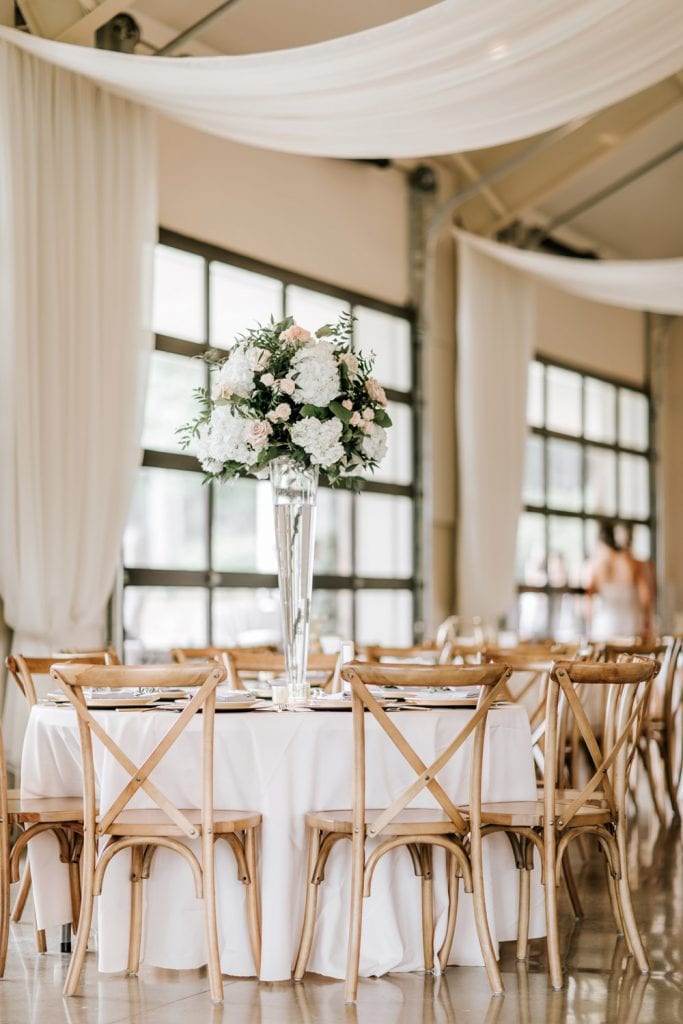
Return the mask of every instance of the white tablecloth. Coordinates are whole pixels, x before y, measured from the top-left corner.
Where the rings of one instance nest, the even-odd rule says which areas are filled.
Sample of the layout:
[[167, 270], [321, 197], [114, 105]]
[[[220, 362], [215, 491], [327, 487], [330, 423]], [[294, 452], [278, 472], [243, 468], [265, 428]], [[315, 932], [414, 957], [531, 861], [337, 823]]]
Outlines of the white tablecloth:
[[[350, 807], [352, 787], [352, 724], [350, 712], [271, 712], [221, 712], [216, 719], [215, 806], [256, 810], [263, 814], [260, 854], [263, 946], [261, 980], [289, 979], [299, 939], [305, 889], [305, 812], [316, 809]], [[387, 854], [376, 870], [371, 897], [365, 902], [360, 976], [421, 969], [420, 884], [406, 850]], [[145, 886], [143, 963], [169, 968], [193, 968], [206, 963], [201, 902], [195, 899], [188, 866], [178, 856], [160, 848]], [[39, 706], [32, 710], [23, 752], [22, 789], [25, 796], [81, 795], [80, 753], [75, 715], [71, 708]], [[484, 796], [490, 800], [534, 798], [536, 787], [526, 711], [509, 705], [491, 711], [485, 755]], [[349, 889], [349, 845], [343, 842], [332, 853], [321, 888], [316, 931], [308, 970], [332, 977], [344, 977]], [[233, 859], [224, 843], [217, 844], [217, 883], [222, 971], [230, 976], [254, 975], [246, 928], [243, 886], [237, 881]], [[111, 972], [126, 970], [129, 915], [129, 855], [123, 852], [109, 866], [98, 910], [99, 970]], [[516, 937], [517, 874], [506, 838], [494, 835], [484, 842], [488, 909], [494, 943]], [[46, 929], [70, 919], [66, 868], [58, 862], [55, 840], [47, 834], [29, 844], [38, 926]], [[367, 720], [368, 806], [384, 805], [414, 778], [414, 773], [372, 720]], [[180, 806], [196, 805], [201, 720], [198, 716], [151, 778]], [[469, 709], [400, 712], [399, 725], [426, 763], [430, 763], [467, 719]], [[99, 711], [113, 737], [139, 764], [174, 721], [169, 713]], [[469, 896], [461, 896], [451, 962], [461, 964], [482, 963]], [[120, 767], [96, 744], [96, 767], [103, 804], [114, 798], [125, 781]], [[467, 801], [469, 744], [439, 777], [457, 803]], [[436, 946], [440, 944], [446, 922], [446, 892], [440, 870], [435, 884]], [[543, 934], [542, 893], [535, 883], [532, 902], [532, 936]], [[421, 806], [432, 806], [430, 794], [423, 793]], [[146, 806], [144, 793], [130, 806]]]

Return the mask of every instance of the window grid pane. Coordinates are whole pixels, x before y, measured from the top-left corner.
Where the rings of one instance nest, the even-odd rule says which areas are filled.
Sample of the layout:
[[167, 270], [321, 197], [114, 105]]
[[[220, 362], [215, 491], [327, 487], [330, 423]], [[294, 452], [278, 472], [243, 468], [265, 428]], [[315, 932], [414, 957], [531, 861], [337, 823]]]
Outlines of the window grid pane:
[[[360, 495], [319, 487], [314, 578], [311, 634], [312, 642], [334, 647], [334, 636], [374, 639], [395, 643], [412, 643], [414, 614], [413, 563], [415, 521], [413, 498], [390, 492], [392, 488], [414, 484], [413, 334], [409, 315], [377, 308], [368, 300], [343, 298], [284, 280], [271, 268], [244, 269], [202, 245], [167, 235], [157, 248], [154, 318], [156, 334], [228, 349], [239, 333], [274, 316], [291, 315], [310, 330], [338, 319], [341, 311], [355, 314], [354, 342], [359, 349], [376, 352], [375, 374], [385, 387], [406, 394], [406, 402], [393, 398], [388, 409], [395, 424], [388, 433], [388, 455], [372, 478], [379, 489]], [[163, 340], [152, 356], [143, 438], [148, 464], [140, 470], [123, 545], [123, 565], [131, 570], [131, 581], [124, 577], [123, 613], [127, 661], [167, 656], [170, 646], [278, 642], [281, 634], [277, 591], [269, 583], [244, 585], [244, 573], [271, 579], [277, 574], [269, 483], [243, 479], [227, 486], [206, 485], [181, 448], [175, 430], [197, 414], [193, 388], [207, 386], [208, 370], [200, 360], [165, 349]], [[383, 523], [385, 530], [380, 536], [368, 529], [368, 521]], [[236, 574], [236, 587], [226, 585], [225, 575]]]

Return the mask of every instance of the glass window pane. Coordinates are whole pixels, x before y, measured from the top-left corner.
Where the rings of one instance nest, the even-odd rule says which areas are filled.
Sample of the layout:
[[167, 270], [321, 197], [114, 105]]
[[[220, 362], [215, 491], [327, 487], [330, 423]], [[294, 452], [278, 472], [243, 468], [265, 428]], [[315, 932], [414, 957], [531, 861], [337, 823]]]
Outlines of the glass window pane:
[[352, 575], [352, 496], [350, 492], [330, 489], [326, 487], [319, 487], [318, 493], [314, 570], [314, 574]]
[[129, 586], [124, 589], [123, 613], [124, 641], [127, 662], [163, 660], [168, 660], [170, 647], [178, 646], [202, 646], [207, 643], [208, 601], [208, 591], [202, 588], [140, 587]]
[[523, 641], [543, 638], [548, 636], [550, 632], [549, 619], [549, 602], [547, 594], [535, 592], [524, 592], [519, 595], [518, 616], [519, 616], [518, 627], [519, 639]]
[[604, 449], [588, 447], [586, 451], [586, 481], [585, 508], [588, 512], [606, 516], [612, 516], [616, 514], [616, 456], [614, 452]]
[[179, 569], [203, 569], [207, 567], [206, 533], [208, 517], [208, 489], [203, 485], [201, 473], [142, 467], [137, 476], [131, 508], [123, 539], [123, 561], [126, 566], [137, 567]]
[[616, 439], [616, 389], [613, 385], [591, 378], [585, 378], [585, 435], [588, 439], [610, 443], [614, 443]]
[[367, 478], [379, 481], [408, 485], [412, 482], [413, 466], [412, 407], [401, 403], [389, 402], [387, 410], [392, 420], [392, 425], [387, 432], [387, 450], [384, 458], [374, 473], [368, 471]]
[[546, 563], [545, 519], [541, 513], [524, 513], [520, 515], [517, 542], [517, 583], [535, 586], [543, 586], [547, 582]]
[[349, 304], [338, 298], [296, 286], [288, 286], [286, 290], [286, 310], [288, 316], [293, 316], [296, 322], [309, 331], [314, 331], [325, 324], [336, 322], [342, 312], [350, 312]]
[[583, 536], [583, 524], [581, 519], [568, 517], [549, 516], [548, 581], [552, 587], [579, 586], [581, 582], [584, 559]]
[[359, 590], [356, 595], [356, 645], [372, 644], [395, 645], [410, 645], [413, 639], [413, 599], [410, 591], [393, 590], [389, 591], [373, 590]]
[[632, 552], [636, 559], [643, 561], [648, 561], [652, 558], [651, 543], [651, 532], [649, 527], [639, 524], [634, 526], [633, 531], [633, 536], [631, 548]]
[[546, 370], [547, 402], [547, 414], [546, 425], [551, 430], [578, 436], [581, 432], [582, 377], [577, 373], [549, 365]]
[[581, 446], [577, 443], [550, 438], [548, 442], [548, 503], [551, 507], [573, 511], [580, 511], [582, 504], [582, 455]]
[[206, 368], [200, 360], [159, 351], [154, 351], [151, 356], [146, 402], [142, 444], [143, 448], [172, 452], [182, 451], [176, 430], [185, 423], [195, 418], [199, 412], [199, 405], [193, 396], [193, 388], [206, 386]]
[[312, 612], [310, 640], [312, 650], [316, 639], [325, 653], [335, 653], [339, 648], [339, 641], [353, 638], [352, 618], [353, 596], [350, 591], [321, 589], [314, 586], [312, 601]]
[[643, 451], [648, 449], [649, 417], [648, 399], [643, 394], [625, 389], [620, 389], [619, 396], [619, 445]]
[[259, 323], [266, 324], [272, 315], [276, 321], [282, 318], [283, 286], [280, 281], [227, 264], [212, 262], [209, 267], [210, 307], [210, 341], [212, 345], [228, 349], [232, 345], [237, 335]]
[[275, 573], [277, 569], [272, 503], [270, 486], [267, 481], [238, 480], [224, 485], [214, 485], [214, 504], [212, 550], [213, 569], [225, 572], [252, 572]]
[[544, 440], [536, 435], [528, 435], [526, 445], [523, 494], [523, 504], [543, 506], [545, 501], [544, 486]]
[[[584, 551], [586, 558], [592, 557], [596, 550], [598, 542], [599, 528], [599, 523], [595, 520], [586, 520], [584, 526]], [[582, 583], [586, 584], [583, 578]]]
[[365, 492], [356, 499], [356, 573], [363, 577], [409, 577], [412, 572], [412, 501], [408, 498]]
[[153, 328], [154, 332], [202, 343], [205, 339], [204, 260], [200, 256], [159, 244], [155, 250], [153, 301]]
[[527, 421], [530, 426], [544, 426], [544, 397], [543, 393], [545, 368], [540, 362], [532, 361], [529, 366], [527, 401]]
[[219, 588], [213, 591], [212, 612], [212, 636], [213, 642], [216, 646], [278, 644], [281, 638], [280, 608], [277, 589]]
[[649, 468], [647, 458], [628, 454], [620, 454], [619, 459], [619, 505], [620, 515], [626, 518], [633, 518], [646, 519], [649, 514]]
[[383, 386], [400, 390], [409, 391], [412, 383], [411, 360], [411, 345], [410, 324], [407, 320], [364, 307], [358, 306], [353, 309], [356, 320], [354, 327], [354, 342], [356, 349], [366, 354], [375, 353], [374, 373]]

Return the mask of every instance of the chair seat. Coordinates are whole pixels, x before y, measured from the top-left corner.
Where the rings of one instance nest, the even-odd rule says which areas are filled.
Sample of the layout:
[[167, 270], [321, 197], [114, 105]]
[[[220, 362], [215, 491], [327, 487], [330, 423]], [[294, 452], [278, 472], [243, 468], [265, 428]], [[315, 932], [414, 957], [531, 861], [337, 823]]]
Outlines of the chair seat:
[[[409, 808], [399, 812], [381, 834], [388, 836], [431, 834], [452, 834], [457, 832], [454, 822], [442, 811], [435, 809]], [[309, 812], [306, 816], [307, 827], [316, 828], [327, 832], [352, 833], [352, 812], [349, 808]], [[365, 826], [369, 826], [377, 819], [384, 809], [365, 809]]]
[[[120, 836], [161, 836], [184, 837], [185, 833], [159, 808], [123, 810], [106, 830], [107, 835]], [[222, 834], [257, 828], [261, 822], [261, 814], [255, 811], [214, 809], [213, 834]], [[179, 808], [181, 812], [201, 834], [201, 811], [197, 809], [187, 809]]]
[[83, 802], [81, 798], [75, 797], [31, 798], [23, 798], [19, 795], [19, 791], [14, 790], [8, 801], [8, 809], [10, 818], [13, 822], [25, 824], [52, 822], [56, 823], [83, 822]]
[[[482, 804], [482, 811], [481, 815], [482, 823], [486, 825], [498, 825], [512, 827], [542, 827], [544, 823], [544, 805], [543, 800], [519, 801], [494, 802]], [[610, 809], [594, 805], [583, 805], [572, 818], [571, 826], [602, 824], [613, 819]], [[562, 806], [569, 806], [569, 801], [558, 801], [556, 806], [560, 817], [562, 812]]]
[[[556, 791], [556, 806], [566, 805], [577, 797], [581, 791], [577, 789], [564, 789]], [[595, 805], [601, 807], [608, 807], [602, 791], [598, 789], [594, 791], [588, 802], [591, 805]], [[544, 791], [542, 786], [537, 787], [537, 800], [542, 802], [544, 798]]]

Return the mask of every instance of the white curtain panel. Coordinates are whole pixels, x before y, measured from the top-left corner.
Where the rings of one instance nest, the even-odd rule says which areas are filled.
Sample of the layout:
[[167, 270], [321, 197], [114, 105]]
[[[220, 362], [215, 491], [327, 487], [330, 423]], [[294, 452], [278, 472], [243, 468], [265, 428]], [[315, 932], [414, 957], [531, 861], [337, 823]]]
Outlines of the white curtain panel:
[[[150, 112], [0, 41], [0, 480], [0, 587], [6, 621], [14, 631], [13, 650], [26, 654], [46, 654], [66, 645], [100, 644], [108, 595], [112, 588], [137, 465], [146, 367], [152, 336], [147, 328], [153, 249], [157, 229], [155, 143]], [[25, 717], [17, 687], [9, 687], [4, 714], [9, 761], [17, 763]]]
[[479, 253], [473, 245], [460, 244], [458, 255], [458, 357], [457, 413], [459, 489], [458, 608], [463, 615], [480, 616], [492, 626], [512, 608], [514, 596], [516, 533], [521, 503], [526, 422], [526, 398], [528, 363], [535, 347], [535, 288], [533, 280]]
[[462, 248], [474, 249], [486, 257], [521, 272], [519, 276], [530, 275], [566, 292], [594, 301], [630, 309], [677, 315], [683, 315], [683, 258], [641, 261], [631, 260], [587, 260], [522, 250], [456, 230], [455, 234]]
[[184, 59], [120, 54], [53, 42], [3, 29], [0, 35], [46, 60], [96, 80], [118, 94], [135, 99], [196, 128], [248, 144], [308, 155], [344, 157], [411, 157], [484, 148], [533, 135], [604, 108], [678, 71], [683, 65], [683, 2], [677, 0], [498, 0], [446, 0], [413, 15], [367, 31], [310, 46], [259, 54]]

